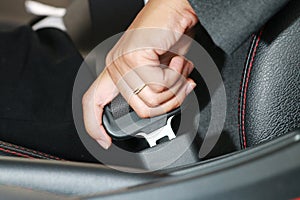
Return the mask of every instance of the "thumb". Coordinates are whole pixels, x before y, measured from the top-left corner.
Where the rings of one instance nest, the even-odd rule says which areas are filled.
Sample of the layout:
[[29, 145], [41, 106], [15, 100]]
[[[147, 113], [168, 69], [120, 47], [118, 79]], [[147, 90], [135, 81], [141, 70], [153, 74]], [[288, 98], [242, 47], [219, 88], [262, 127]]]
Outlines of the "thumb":
[[100, 144], [103, 148], [108, 149], [111, 145], [112, 142], [111, 139], [106, 132], [104, 127], [102, 123], [103, 108], [115, 98], [119, 92], [107, 71], [108, 70], [104, 70], [96, 80], [90, 87], [84, 95], [82, 100], [83, 110], [83, 115], [84, 123], [87, 133]]

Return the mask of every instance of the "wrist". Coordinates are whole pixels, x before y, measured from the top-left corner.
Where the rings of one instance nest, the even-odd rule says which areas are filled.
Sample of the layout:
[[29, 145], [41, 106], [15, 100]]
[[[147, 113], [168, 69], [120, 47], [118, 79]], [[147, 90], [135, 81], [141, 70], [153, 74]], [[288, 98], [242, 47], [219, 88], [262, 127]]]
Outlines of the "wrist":
[[198, 19], [193, 9], [187, 0], [149, 0], [147, 4], [134, 21], [128, 29], [141, 28], [160, 28], [169, 29], [178, 32], [184, 33], [188, 29], [194, 26], [198, 21]]
[[[151, 0], [148, 2], [154, 1], [161, 6], [163, 11], [163, 9], [167, 11], [166, 13], [169, 13], [170, 21], [177, 23], [183, 31], [183, 32], [188, 29], [193, 27], [198, 21], [197, 15], [196, 14], [188, 1], [189, 0], [163, 0], [165, 1], [157, 0]], [[171, 24], [171, 29], [176, 27], [176, 25], [175, 24]]]

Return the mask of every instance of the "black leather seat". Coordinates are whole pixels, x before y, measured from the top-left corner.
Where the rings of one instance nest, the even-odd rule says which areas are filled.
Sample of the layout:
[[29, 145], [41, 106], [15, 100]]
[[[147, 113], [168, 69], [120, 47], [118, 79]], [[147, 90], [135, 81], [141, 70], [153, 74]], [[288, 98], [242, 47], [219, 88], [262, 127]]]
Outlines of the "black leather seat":
[[[170, 180], [166, 174], [135, 174], [123, 173], [99, 166], [76, 163], [42, 162], [35, 162], [2, 158], [1, 173], [1, 182], [6, 184], [0, 186], [2, 199], [12, 194], [30, 199], [38, 199], [42, 197], [68, 199], [70, 194], [74, 198], [96, 199], [113, 198], [131, 199], [143, 197], [147, 199], [155, 196], [180, 198], [180, 193], [186, 198], [197, 199], [203, 197], [213, 199], [217, 197], [229, 199], [239, 199], [244, 198], [249, 199], [267, 197], [272, 199], [277, 198], [294, 198], [293, 194], [298, 194], [299, 166], [298, 158], [289, 163], [291, 157], [295, 159], [299, 151], [299, 141], [295, 142], [294, 136], [300, 136], [293, 133], [291, 138], [283, 137], [281, 141], [274, 141], [262, 146], [224, 158], [225, 162], [221, 160], [216, 160], [182, 169], [170, 174]], [[242, 148], [250, 147], [276, 138], [300, 127], [300, 30], [300, 1], [294, 0], [281, 12], [266, 25], [259, 33], [254, 35], [242, 75], [239, 103], [239, 126]], [[59, 158], [49, 155], [0, 141], [0, 156], [15, 156], [27, 158], [35, 158], [59, 160]], [[231, 180], [228, 185], [219, 180]], [[268, 174], [270, 165], [273, 171]], [[252, 158], [250, 163], [248, 156]], [[185, 177], [185, 173], [191, 173]], [[157, 181], [163, 178], [163, 182]], [[31, 188], [27, 191], [23, 188]], [[119, 192], [122, 196], [117, 196]]]
[[239, 102], [239, 128], [242, 148], [249, 147], [270, 140], [294, 130], [300, 127], [300, 32], [300, 1], [293, 1], [288, 4], [286, 8], [279, 13], [254, 36], [245, 65], [242, 77]]
[[39, 159], [56, 160], [60, 160], [62, 161], [63, 159], [41, 152], [34, 150], [33, 150], [16, 145], [1, 141], [0, 142], [0, 156], [8, 156], [25, 158], [32, 159]]
[[[250, 147], [263, 142], [268, 141], [294, 130], [300, 127], [300, 56], [299, 58], [300, 50], [300, 20], [299, 16], [300, 12], [300, 2], [295, 0], [291, 2], [256, 34], [254, 34], [242, 75], [239, 102], [239, 110], [238, 114], [239, 120], [239, 129], [242, 148]], [[24, 148], [19, 146], [6, 143], [0, 141], [0, 155], [5, 156], [15, 156], [28, 158], [59, 159], [50, 155]]]

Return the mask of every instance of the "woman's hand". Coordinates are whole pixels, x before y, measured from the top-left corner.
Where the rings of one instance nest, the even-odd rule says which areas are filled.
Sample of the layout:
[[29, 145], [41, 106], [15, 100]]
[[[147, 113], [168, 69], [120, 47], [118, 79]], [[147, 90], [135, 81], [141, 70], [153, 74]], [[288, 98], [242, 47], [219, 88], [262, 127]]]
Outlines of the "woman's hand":
[[186, 0], [150, 0], [144, 8], [138, 15], [126, 32], [110, 52], [107, 56], [105, 69], [88, 90], [83, 97], [83, 114], [85, 126], [87, 131], [100, 145], [106, 149], [111, 145], [111, 139], [107, 134], [102, 124], [103, 108], [120, 92], [130, 105], [140, 117], [144, 118], [151, 117], [165, 113], [174, 109], [181, 105], [186, 96], [191, 92], [196, 85], [193, 80], [188, 77], [193, 69], [193, 64], [183, 57], [189, 47], [190, 41], [181, 36], [185, 33], [189, 33], [192, 28], [197, 22], [197, 18], [192, 9]]

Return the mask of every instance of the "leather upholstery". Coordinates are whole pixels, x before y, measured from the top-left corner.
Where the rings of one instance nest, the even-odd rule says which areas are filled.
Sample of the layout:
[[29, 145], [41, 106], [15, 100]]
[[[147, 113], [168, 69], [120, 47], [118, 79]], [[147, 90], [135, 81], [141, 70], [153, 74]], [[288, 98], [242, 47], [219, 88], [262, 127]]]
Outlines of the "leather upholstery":
[[292, 1], [287, 7], [275, 16], [258, 34], [254, 35], [251, 47], [250, 48], [243, 75], [241, 85], [239, 105], [239, 121], [240, 135], [242, 148], [249, 147], [272, 139], [300, 127], [300, 28], [300, 1]]
[[9, 156], [26, 158], [33, 159], [39, 159], [58, 160], [63, 160], [59, 158], [51, 155], [33, 150], [19, 146], [1, 141], [0, 142], [0, 156]]
[[[132, 186], [151, 182], [166, 176], [166, 174], [160, 173], [131, 173], [115, 170], [109, 167], [97, 164], [90, 164], [78, 162], [65, 162], [49, 160], [40, 160], [24, 159], [8, 157], [0, 157], [0, 199], [9, 200], [4, 198], [1, 192], [1, 185], [6, 185], [13, 186], [17, 188], [29, 188], [35, 191], [42, 191], [57, 194], [62, 194], [67, 196], [76, 195], [92, 195], [103, 192], [107, 192], [124, 188], [128, 189]], [[11, 199], [24, 199], [20, 197]], [[73, 199], [83, 199], [81, 198], [70, 198]], [[123, 168], [125, 171], [129, 168]], [[42, 197], [38, 199], [43, 199]]]

